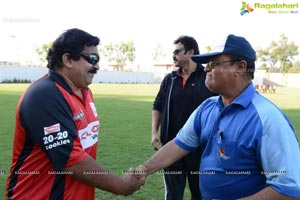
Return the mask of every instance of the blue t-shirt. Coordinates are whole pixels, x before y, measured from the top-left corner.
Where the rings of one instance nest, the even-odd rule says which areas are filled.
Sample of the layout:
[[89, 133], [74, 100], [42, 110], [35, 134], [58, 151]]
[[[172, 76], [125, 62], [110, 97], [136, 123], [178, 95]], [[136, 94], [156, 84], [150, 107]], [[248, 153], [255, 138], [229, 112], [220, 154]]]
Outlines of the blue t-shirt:
[[200, 174], [200, 188], [204, 199], [235, 199], [245, 197], [256, 193], [266, 187], [270, 186], [277, 191], [287, 196], [300, 197], [300, 154], [298, 142], [292, 126], [289, 120], [279, 108], [267, 99], [256, 92], [252, 84], [249, 84], [247, 88], [229, 105], [224, 108], [221, 97], [211, 97], [204, 102], [195, 110], [174, 140], [177, 145], [188, 151], [193, 151], [200, 145], [204, 150], [201, 161], [199, 172], [194, 172]]

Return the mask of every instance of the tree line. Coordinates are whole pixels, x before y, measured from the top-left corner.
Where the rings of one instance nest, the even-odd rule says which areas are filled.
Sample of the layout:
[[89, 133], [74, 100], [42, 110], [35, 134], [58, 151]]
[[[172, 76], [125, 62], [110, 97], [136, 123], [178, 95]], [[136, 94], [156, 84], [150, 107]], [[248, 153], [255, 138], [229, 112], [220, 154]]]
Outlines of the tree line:
[[[289, 41], [285, 34], [280, 34], [278, 41], [273, 41], [265, 48], [261, 48], [257, 49], [257, 68], [266, 70], [267, 72], [294, 73], [300, 73], [299, 48], [293, 41]], [[113, 64], [115, 70], [119, 71], [123, 71], [125, 66], [135, 61], [135, 50], [134, 42], [130, 41], [126, 42], [122, 41], [118, 43], [109, 43], [99, 48], [100, 55], [106, 57], [106, 60]], [[51, 47], [52, 43], [48, 43], [40, 46], [35, 49], [35, 50], [38, 55], [41, 62], [45, 63], [48, 50]], [[162, 47], [158, 44], [154, 51], [152, 55], [154, 61], [157, 61], [161, 58], [167, 55], [164, 51]], [[210, 46], [205, 47], [208, 53], [211, 49]], [[296, 56], [298, 56], [298, 60], [294, 60]]]
[[257, 49], [257, 60], [262, 62], [262, 65], [258, 68], [262, 69], [266, 69], [269, 72], [279, 72], [283, 73], [294, 72], [300, 72], [300, 64], [299, 60], [295, 62], [295, 57], [300, 55], [299, 54], [298, 47], [293, 41], [288, 41], [288, 38], [284, 35], [286, 34], [281, 34], [279, 40], [277, 41], [271, 41], [271, 42], [266, 48], [262, 49]]

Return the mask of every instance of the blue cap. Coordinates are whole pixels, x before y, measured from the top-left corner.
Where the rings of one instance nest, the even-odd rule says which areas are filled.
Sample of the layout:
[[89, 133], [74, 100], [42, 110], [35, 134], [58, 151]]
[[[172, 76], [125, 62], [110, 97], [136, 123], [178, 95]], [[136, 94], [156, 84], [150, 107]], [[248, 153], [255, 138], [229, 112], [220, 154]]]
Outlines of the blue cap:
[[203, 63], [201, 64], [207, 63], [210, 61], [211, 57], [222, 54], [230, 54], [247, 58], [254, 61], [256, 56], [256, 52], [255, 51], [250, 44], [244, 37], [236, 36], [232, 34], [231, 34], [226, 37], [222, 39], [212, 46], [212, 49], [210, 53], [204, 54], [192, 55], [192, 60], [197, 63]]

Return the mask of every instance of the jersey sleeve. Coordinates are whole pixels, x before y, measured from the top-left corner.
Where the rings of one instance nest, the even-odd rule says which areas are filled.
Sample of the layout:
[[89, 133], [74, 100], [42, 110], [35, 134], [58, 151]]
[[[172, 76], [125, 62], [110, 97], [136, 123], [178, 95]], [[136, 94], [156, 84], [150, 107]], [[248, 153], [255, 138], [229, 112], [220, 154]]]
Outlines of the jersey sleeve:
[[199, 137], [200, 133], [196, 130], [201, 130], [196, 128], [195, 124], [199, 125], [200, 123], [199, 115], [201, 106], [199, 106], [190, 116], [187, 121], [184, 125], [180, 130], [177, 135], [174, 139], [174, 141], [178, 146], [187, 151], [195, 151], [198, 147], [200, 145], [200, 141]]
[[33, 85], [28, 90], [24, 96], [22, 103], [20, 105], [19, 114], [21, 123], [28, 137], [32, 139], [47, 155], [55, 170], [60, 170], [66, 167], [68, 162], [75, 163], [86, 157], [87, 155], [81, 146], [77, 134], [76, 126], [73, 120], [73, 115], [71, 110], [63, 96], [54, 84], [44, 83], [37, 86]]
[[289, 196], [296, 197], [300, 197], [300, 172], [299, 168], [300, 164], [300, 154], [299, 147], [296, 136], [291, 125], [285, 115], [278, 110], [272, 112], [272, 117], [262, 117], [263, 123], [264, 124], [260, 152], [263, 171], [266, 177], [267, 184], [280, 193]]

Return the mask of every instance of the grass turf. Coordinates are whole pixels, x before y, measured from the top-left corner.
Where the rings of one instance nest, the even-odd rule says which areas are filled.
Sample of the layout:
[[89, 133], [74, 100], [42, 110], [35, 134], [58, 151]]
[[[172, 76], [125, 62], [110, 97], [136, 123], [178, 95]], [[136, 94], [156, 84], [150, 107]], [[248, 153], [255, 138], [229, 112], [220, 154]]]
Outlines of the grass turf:
[[[131, 167], [135, 167], [150, 157], [154, 152], [150, 146], [151, 118], [152, 103], [159, 88], [159, 84], [91, 84], [91, 88], [94, 94], [95, 101], [101, 124], [99, 139], [97, 161], [103, 165], [106, 169], [119, 175]], [[4, 199], [6, 181], [11, 163], [12, 146], [15, 120], [15, 109], [18, 101], [22, 93], [28, 86], [28, 84], [0, 84], [0, 109], [1, 113], [0, 118], [0, 199]], [[264, 95], [280, 107], [287, 115], [290, 119], [294, 127], [299, 139], [300, 120], [300, 89], [284, 88], [278, 88], [275, 94], [264, 93]], [[96, 190], [96, 199], [114, 199], [118, 200], [122, 199], [143, 200], [161, 200], [164, 196], [164, 188], [161, 172], [148, 176], [146, 184], [143, 188], [129, 197], [114, 197], [109, 193], [100, 190]], [[185, 199], [188, 199], [189, 194], [186, 189]]]

